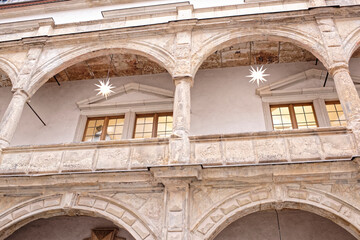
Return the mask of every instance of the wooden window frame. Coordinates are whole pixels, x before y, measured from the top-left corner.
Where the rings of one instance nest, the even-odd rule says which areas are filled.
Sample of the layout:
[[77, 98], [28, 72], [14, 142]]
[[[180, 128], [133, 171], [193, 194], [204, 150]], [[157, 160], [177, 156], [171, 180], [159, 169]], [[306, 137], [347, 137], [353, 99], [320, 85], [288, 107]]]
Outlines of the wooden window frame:
[[[114, 116], [96, 117], [88, 117], [86, 121], [85, 129], [83, 135], [82, 142], [84, 142], [86, 137], [86, 132], [88, 128], [89, 121], [94, 120], [104, 120], [104, 123], [102, 127], [102, 133], [100, 137], [100, 141], [106, 140], [105, 139], [106, 137], [108, 124], [110, 119], [114, 119], [123, 118], [125, 121], [125, 117], [124, 115], [120, 115], [118, 116]], [[123, 136], [123, 133], [122, 134]]]
[[289, 108], [289, 112], [292, 128], [293, 129], [299, 129], [298, 126], [296, 116], [294, 109], [295, 106], [311, 106], [313, 111], [314, 116], [316, 125], [316, 127], [320, 127], [319, 126], [315, 110], [313, 103], [295, 103], [293, 104], [284, 104], [270, 105], [270, 109], [271, 119], [273, 130], [275, 130], [274, 128], [273, 117], [271, 113], [271, 108], [276, 107], [287, 107]]
[[140, 114], [136, 114], [134, 125], [133, 133], [132, 138], [135, 139], [136, 130], [137, 120], [138, 118], [145, 117], [153, 117], [154, 120], [153, 121], [152, 133], [151, 138], [156, 138], [157, 136], [158, 121], [159, 117], [164, 116], [173, 116], [173, 112], [164, 112], [160, 113], [154, 113]]

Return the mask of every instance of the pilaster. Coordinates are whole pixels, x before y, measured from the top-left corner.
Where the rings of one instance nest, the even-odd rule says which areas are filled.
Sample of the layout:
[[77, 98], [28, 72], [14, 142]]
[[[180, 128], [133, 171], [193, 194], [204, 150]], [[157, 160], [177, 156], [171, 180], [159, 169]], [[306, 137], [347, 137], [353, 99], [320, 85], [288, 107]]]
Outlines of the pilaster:
[[182, 167], [168, 167], [152, 168], [151, 170], [156, 181], [163, 183], [165, 187], [165, 214], [162, 235], [162, 239], [167, 240], [186, 240], [190, 239], [189, 226], [189, 222], [190, 196], [189, 198], [190, 190], [190, 182], [201, 179], [201, 166], [192, 166]]

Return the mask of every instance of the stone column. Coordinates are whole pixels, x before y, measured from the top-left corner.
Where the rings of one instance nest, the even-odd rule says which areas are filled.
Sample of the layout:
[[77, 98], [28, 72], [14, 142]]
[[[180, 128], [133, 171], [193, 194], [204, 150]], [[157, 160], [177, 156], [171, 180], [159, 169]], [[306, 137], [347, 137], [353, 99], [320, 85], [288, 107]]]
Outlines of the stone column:
[[14, 134], [21, 117], [23, 110], [25, 104], [29, 97], [29, 95], [24, 91], [20, 89], [18, 89], [13, 95], [13, 97], [0, 123], [0, 148], [3, 148], [9, 146]]
[[360, 141], [360, 99], [358, 93], [352, 80], [349, 71], [347, 64], [341, 64], [334, 67], [330, 68], [330, 72], [334, 80], [338, 96], [347, 120], [348, 128], [352, 129], [357, 136], [359, 143]]
[[188, 163], [190, 159], [190, 143], [188, 138], [190, 127], [190, 113], [191, 105], [190, 94], [190, 90], [193, 84], [193, 78], [186, 76], [182, 77], [178, 77], [173, 80], [176, 86], [174, 99], [173, 116], [173, 132], [172, 136], [170, 140], [170, 163]]

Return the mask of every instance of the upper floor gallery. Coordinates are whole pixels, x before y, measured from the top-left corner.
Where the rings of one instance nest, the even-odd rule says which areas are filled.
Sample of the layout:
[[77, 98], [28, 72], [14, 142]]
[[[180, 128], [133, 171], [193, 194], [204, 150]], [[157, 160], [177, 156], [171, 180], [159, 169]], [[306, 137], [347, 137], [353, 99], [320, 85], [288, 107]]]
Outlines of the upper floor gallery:
[[[360, 37], [360, 27], [356, 16], [360, 9], [357, 5], [336, 7], [325, 6], [319, 1], [299, 3], [274, 1], [266, 3], [252, 3], [222, 7], [213, 7], [197, 9], [188, 3], [179, 3], [103, 11], [103, 19], [76, 23], [57, 24], [51, 19], [30, 19], [19, 22], [4, 22], [0, 27], [5, 34], [0, 36], [0, 66], [1, 70], [0, 107], [1, 124], [0, 143], [3, 147], [2, 169], [13, 169], [6, 165], [23, 154], [24, 169], [38, 171], [44, 159], [55, 158], [53, 169], [66, 168], [65, 160], [74, 158], [71, 152], [75, 151], [74, 155], [84, 154], [84, 169], [118, 168], [119, 163], [100, 162], [102, 148], [106, 157], [123, 155], [124, 159], [121, 168], [141, 167], [151, 164], [160, 165], [179, 158], [179, 152], [185, 152], [187, 163], [204, 163], [225, 164], [279, 162], [337, 159], [350, 159], [357, 154], [357, 134], [359, 130], [359, 98], [357, 88], [360, 78], [358, 44]], [[264, 66], [267, 81], [257, 85], [249, 82], [250, 68]], [[95, 83], [109, 78], [114, 92], [107, 98], [97, 95]], [[20, 17], [17, 9], [6, 9], [8, 17]], [[32, 12], [37, 10], [27, 6]]]

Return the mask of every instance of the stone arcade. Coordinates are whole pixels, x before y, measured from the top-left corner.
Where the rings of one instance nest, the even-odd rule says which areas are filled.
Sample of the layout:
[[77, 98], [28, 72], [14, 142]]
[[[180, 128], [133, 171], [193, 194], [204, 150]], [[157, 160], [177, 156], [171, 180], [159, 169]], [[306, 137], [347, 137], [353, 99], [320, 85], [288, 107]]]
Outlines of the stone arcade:
[[[77, 0], [56, 1], [0, 1], [0, 239], [127, 239], [199, 240], [212, 239], [360, 239], [360, 103], [358, 91], [360, 87], [360, 2], [356, 0], [247, 0], [227, 5], [209, 1], [205, 7], [196, 1], [184, 2], [177, 1]], [[267, 68], [268, 81], [259, 86], [248, 83], [249, 67], [263, 65]], [[108, 75], [116, 88], [108, 99], [96, 95], [94, 83]], [[39, 121], [29, 106], [39, 114], [46, 126]]]

